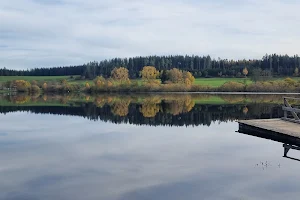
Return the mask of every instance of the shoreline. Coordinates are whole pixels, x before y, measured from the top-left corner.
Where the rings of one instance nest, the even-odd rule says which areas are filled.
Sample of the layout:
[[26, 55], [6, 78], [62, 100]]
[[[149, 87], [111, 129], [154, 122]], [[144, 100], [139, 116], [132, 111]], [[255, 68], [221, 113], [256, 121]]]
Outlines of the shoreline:
[[[145, 92], [135, 92], [129, 91], [127, 92], [109, 92], [89, 93], [82, 92], [58, 93], [51, 93], [53, 92], [45, 93], [39, 93], [42, 94], [54, 94], [58, 95], [73, 94], [75, 93], [80, 94], [97, 95], [102, 94], [100, 95], [107, 94], [121, 94], [119, 95], [126, 94], [144, 94], [142, 95], [149, 94], [183, 94], [181, 95], [190, 94], [200, 94], [219, 95], [300, 95], [300, 93], [292, 92], [157, 92], [153, 91]], [[29, 93], [19, 92], [9, 92], [7, 93], [3, 91], [1, 92], [0, 90], [0, 96], [7, 96], [23, 94], [27, 94]]]
[[[219, 95], [223, 94], [221, 95], [286, 95], [300, 95], [300, 93], [290, 92], [150, 92], [151, 93], [162, 93], [160, 94], [168, 93], [166, 94], [170, 93], [187, 94], [206, 94]], [[145, 93], [149, 93], [149, 92], [145, 92]]]

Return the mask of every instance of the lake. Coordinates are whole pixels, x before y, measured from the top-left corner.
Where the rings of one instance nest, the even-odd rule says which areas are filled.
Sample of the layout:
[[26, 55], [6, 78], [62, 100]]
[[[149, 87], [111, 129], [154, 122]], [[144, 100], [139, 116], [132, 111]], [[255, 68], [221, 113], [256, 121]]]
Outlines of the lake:
[[300, 176], [297, 172], [300, 168], [300, 151], [292, 150], [287, 154], [295, 160], [284, 157], [283, 143], [273, 141], [237, 132], [238, 126], [236, 119], [253, 119], [276, 118], [283, 116], [281, 108], [282, 95], [247, 95], [155, 94], [125, 95], [107, 94], [98, 96], [76, 95], [37, 95], [33, 96], [19, 95], [0, 96], [0, 199], [11, 200], [49, 200], [81, 199], [90, 200], [98, 199], [113, 200], [142, 200], [221, 199], [239, 200], [260, 199], [296, 199], [300, 194]]

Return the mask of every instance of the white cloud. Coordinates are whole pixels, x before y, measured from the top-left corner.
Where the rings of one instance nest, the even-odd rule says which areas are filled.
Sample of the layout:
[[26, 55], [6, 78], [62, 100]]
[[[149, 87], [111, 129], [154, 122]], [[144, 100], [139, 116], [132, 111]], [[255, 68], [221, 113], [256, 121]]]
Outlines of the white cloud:
[[238, 1], [234, 0], [200, 1], [190, 0], [186, 1], [178, 0], [173, 1], [169, 0], [160, 1], [156, 0], [112, 0], [108, 1], [88, 0], [57, 0], [53, 1], [47, 0], [12, 0], [10, 1], [0, 1], [0, 67], [17, 68], [28, 68], [44, 66], [53, 66], [79, 64], [93, 60], [101, 60], [106, 58], [144, 55], [179, 54], [210, 54], [214, 57], [233, 58], [260, 58], [266, 53], [296, 54], [299, 49], [300, 42], [297, 38], [300, 33], [300, 2], [291, 0], [287, 1], [280, 0], [270, 1], [248, 0]]

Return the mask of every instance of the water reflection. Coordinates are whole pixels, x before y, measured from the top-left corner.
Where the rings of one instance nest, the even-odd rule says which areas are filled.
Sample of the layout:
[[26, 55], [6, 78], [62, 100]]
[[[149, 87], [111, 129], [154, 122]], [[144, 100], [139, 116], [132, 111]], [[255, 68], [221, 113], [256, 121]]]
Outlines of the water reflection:
[[[213, 124], [209, 127], [204, 126], [194, 127], [145, 127], [126, 124], [114, 124], [87, 120], [80, 117], [45, 115], [38, 115], [21, 112], [0, 115], [1, 126], [0, 133], [7, 133], [0, 137], [0, 199], [68, 199], [77, 200], [84, 199], [88, 200], [105, 199], [111, 200], [154, 199], [174, 200], [187, 199], [195, 200], [206, 199], [295, 199], [299, 193], [299, 180], [300, 176], [296, 173], [300, 166], [292, 164], [289, 159], [282, 159], [282, 146], [270, 141], [235, 133], [236, 123], [229, 123]], [[263, 170], [254, 165], [259, 162], [268, 163], [268, 168]]]
[[[250, 134], [236, 133], [237, 123], [231, 120], [242, 118], [273, 118], [281, 115], [281, 97], [263, 98], [259, 96], [251, 97], [184, 95], [139, 95], [73, 96], [40, 96], [36, 97], [14, 96], [1, 97], [0, 116], [0, 199], [11, 200], [21, 199], [94, 200], [98, 199], [115, 200], [161, 199], [166, 200], [231, 199], [296, 199], [299, 195], [299, 163], [282, 157], [283, 149], [275, 139], [254, 137]], [[290, 149], [285, 156], [298, 159], [294, 155], [296, 144], [288, 140], [277, 140], [290, 146], [283, 146]], [[130, 124], [145, 124], [154, 126], [138, 126]], [[194, 127], [185, 125], [201, 125], [199, 124], [211, 125]], [[229, 123], [212, 123], [224, 121]]]
[[56, 95], [42, 95], [28, 96], [24, 95], [12, 96], [2, 96], [0, 102], [0, 112], [5, 113], [19, 111], [26, 111], [34, 113], [46, 113], [63, 115], [80, 116], [93, 120], [109, 121], [115, 123], [126, 123], [144, 125], [169, 125], [173, 126], [204, 125], [210, 125], [214, 122], [225, 122], [240, 119], [269, 118], [276, 118], [282, 116], [281, 106], [282, 96], [278, 95], [205, 95], [194, 94], [192, 95], [183, 94], [161, 95], [163, 94], [118, 95], [110, 94], [108, 95], [89, 96], [81, 95], [66, 95], [62, 96]]

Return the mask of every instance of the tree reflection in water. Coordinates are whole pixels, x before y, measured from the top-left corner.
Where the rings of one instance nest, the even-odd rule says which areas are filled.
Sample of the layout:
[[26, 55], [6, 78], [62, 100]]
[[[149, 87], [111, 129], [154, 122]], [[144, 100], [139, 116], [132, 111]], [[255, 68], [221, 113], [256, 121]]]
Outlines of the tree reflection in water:
[[81, 116], [93, 120], [99, 120], [116, 123], [127, 123], [141, 125], [168, 125], [172, 126], [205, 125], [209, 125], [214, 122], [225, 122], [240, 119], [275, 118], [282, 116], [281, 105], [282, 99], [282, 95], [220, 95], [186, 94], [152, 94], [128, 95], [107, 94], [92, 96], [82, 94], [76, 95], [46, 95], [42, 95], [28, 96], [24, 95], [10, 96], [0, 96], [0, 112], [5, 113], [19, 111], [26, 111], [34, 113], [40, 113]]

